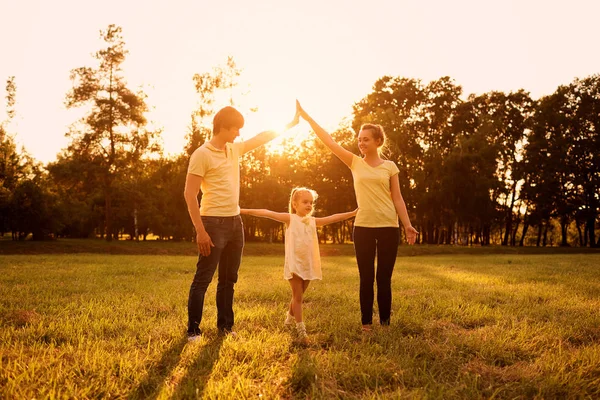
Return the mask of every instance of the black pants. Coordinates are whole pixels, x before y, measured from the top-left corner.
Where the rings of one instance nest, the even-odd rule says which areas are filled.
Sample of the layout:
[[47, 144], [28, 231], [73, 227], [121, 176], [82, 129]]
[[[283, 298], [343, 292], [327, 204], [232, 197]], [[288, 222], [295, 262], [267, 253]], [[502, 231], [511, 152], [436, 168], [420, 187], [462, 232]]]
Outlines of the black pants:
[[243, 227], [240, 215], [232, 217], [221, 217], [201, 216], [205, 228], [215, 246], [211, 248], [210, 256], [199, 255], [195, 276], [190, 288], [188, 303], [188, 334], [192, 335], [201, 333], [199, 326], [202, 318], [205, 294], [218, 266], [218, 280], [216, 292], [217, 320], [217, 329], [224, 331], [231, 330], [234, 323], [233, 301], [234, 293], [234, 286], [237, 281], [244, 243]]
[[[391, 227], [373, 228], [354, 226], [354, 245], [360, 278], [360, 305], [363, 325], [368, 325], [372, 323], [374, 296], [374, 282], [376, 277], [377, 287], [377, 300], [381, 325], [389, 325], [390, 319], [392, 299], [391, 280], [397, 254], [399, 239], [399, 227]], [[377, 254], [377, 270], [375, 274], [375, 258]]]

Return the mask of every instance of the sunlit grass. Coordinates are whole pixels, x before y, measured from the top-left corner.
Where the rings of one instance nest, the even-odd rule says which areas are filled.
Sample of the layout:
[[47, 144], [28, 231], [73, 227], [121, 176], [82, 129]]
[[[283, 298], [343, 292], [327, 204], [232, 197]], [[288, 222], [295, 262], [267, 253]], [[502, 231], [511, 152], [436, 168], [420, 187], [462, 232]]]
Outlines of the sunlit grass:
[[214, 283], [209, 289], [202, 327], [206, 334], [198, 343], [188, 344], [185, 338], [187, 296], [196, 260], [191, 256], [81, 255], [3, 255], [0, 267], [0, 398], [202, 398], [398, 398], [591, 398], [600, 396], [600, 254], [574, 255], [445, 255], [399, 258], [393, 280], [394, 296], [392, 326], [364, 336], [359, 329], [358, 273], [352, 256], [323, 257], [324, 280], [310, 285], [305, 302], [305, 319], [311, 342], [306, 348], [295, 342], [293, 333], [282, 326], [291, 291], [282, 277], [282, 256], [245, 256], [236, 290], [235, 306], [237, 338], [218, 336], [215, 325]]

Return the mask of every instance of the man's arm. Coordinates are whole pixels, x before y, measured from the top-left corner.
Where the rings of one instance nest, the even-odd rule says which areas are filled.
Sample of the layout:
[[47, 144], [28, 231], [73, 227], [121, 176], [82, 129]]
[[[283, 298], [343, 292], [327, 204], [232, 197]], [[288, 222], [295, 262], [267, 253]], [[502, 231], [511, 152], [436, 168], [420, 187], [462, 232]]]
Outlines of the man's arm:
[[244, 148], [243, 153], [249, 152], [265, 144], [270, 141], [276, 137], [281, 133], [286, 131], [297, 125], [299, 121], [299, 115], [300, 114], [296, 113], [292, 121], [285, 126], [282, 132], [272, 131], [274, 130], [266, 131], [262, 132], [249, 139], [244, 142]]
[[263, 217], [271, 219], [288, 224], [289, 224], [290, 220], [290, 213], [285, 213], [275, 212], [270, 210], [264, 209], [241, 209], [239, 214], [245, 215], [249, 215], [259, 217]]
[[202, 222], [197, 198], [203, 178], [200, 176], [188, 173], [186, 177], [186, 180], [184, 192], [184, 196], [190, 217], [196, 230], [196, 241], [200, 254], [204, 256], [210, 255], [211, 249], [214, 245], [210, 237], [206, 231]]
[[359, 209], [355, 209], [354, 211], [343, 213], [334, 214], [326, 217], [315, 218], [316, 227], [317, 226], [322, 226], [341, 221], [348, 219], [356, 215], [358, 210]]

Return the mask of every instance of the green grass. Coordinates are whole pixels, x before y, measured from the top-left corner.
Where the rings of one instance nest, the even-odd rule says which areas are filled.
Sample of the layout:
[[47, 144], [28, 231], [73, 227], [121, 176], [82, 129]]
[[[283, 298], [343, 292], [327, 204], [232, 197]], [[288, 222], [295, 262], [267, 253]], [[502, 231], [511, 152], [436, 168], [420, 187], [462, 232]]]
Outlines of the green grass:
[[[137, 242], [128, 240], [122, 240], [107, 242], [101, 239], [60, 239], [53, 241], [13, 241], [6, 235], [0, 238], [0, 255], [17, 254], [72, 254], [77, 253], [147, 255], [182, 255], [195, 256], [197, 251], [194, 243], [179, 241], [164, 241], [150, 240]], [[403, 244], [399, 248], [399, 256], [414, 256], [452, 254], [469, 254], [473, 255], [496, 254], [600, 254], [600, 248], [572, 247], [527, 247], [491, 246], [421, 245], [411, 246]], [[268, 255], [279, 256], [283, 254], [284, 245], [280, 243], [247, 242], [244, 251], [247, 256], [263, 256]], [[352, 244], [321, 244], [321, 254], [327, 256], [354, 256]]]
[[598, 398], [600, 394], [600, 254], [526, 254], [453, 254], [398, 258], [393, 281], [394, 302], [391, 328], [361, 334], [358, 300], [358, 276], [353, 256], [323, 257], [324, 281], [312, 283], [307, 292], [304, 315], [311, 344], [302, 347], [282, 325], [291, 292], [282, 277], [282, 256], [245, 256], [236, 288], [235, 306], [237, 338], [218, 336], [215, 326], [214, 281], [209, 290], [202, 327], [206, 334], [199, 343], [186, 343], [187, 296], [196, 263], [193, 256], [77, 254], [0, 255], [0, 398], [257, 398], [439, 398], [443, 399], [518, 398]]

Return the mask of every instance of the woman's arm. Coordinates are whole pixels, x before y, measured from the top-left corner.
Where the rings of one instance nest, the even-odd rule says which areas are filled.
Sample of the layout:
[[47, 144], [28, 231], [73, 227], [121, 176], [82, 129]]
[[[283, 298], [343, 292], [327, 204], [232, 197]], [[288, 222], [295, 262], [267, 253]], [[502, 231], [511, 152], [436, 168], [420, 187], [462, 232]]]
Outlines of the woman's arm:
[[407, 240], [408, 244], [414, 244], [416, 240], [418, 233], [414, 227], [412, 227], [408, 214], [406, 206], [401, 193], [399, 183], [398, 174], [396, 174], [390, 178], [390, 183], [392, 200], [395, 206], [396, 212], [400, 219], [404, 227]]
[[345, 149], [336, 142], [333, 139], [330, 134], [326, 131], [315, 121], [309, 116], [307, 112], [303, 109], [298, 101], [296, 101], [296, 113], [298, 114], [309, 123], [311, 127], [322, 142], [345, 164], [350, 168], [352, 164], [353, 153]]
[[335, 214], [325, 217], [315, 218], [316, 227], [317, 226], [322, 226], [341, 221], [348, 219], [356, 215], [358, 210], [358, 208], [353, 211], [344, 213], [339, 213]]
[[264, 209], [241, 209], [239, 214], [245, 215], [249, 215], [259, 217], [263, 217], [271, 219], [288, 224], [289, 224], [290, 220], [290, 213], [285, 213], [275, 212], [270, 210]]

